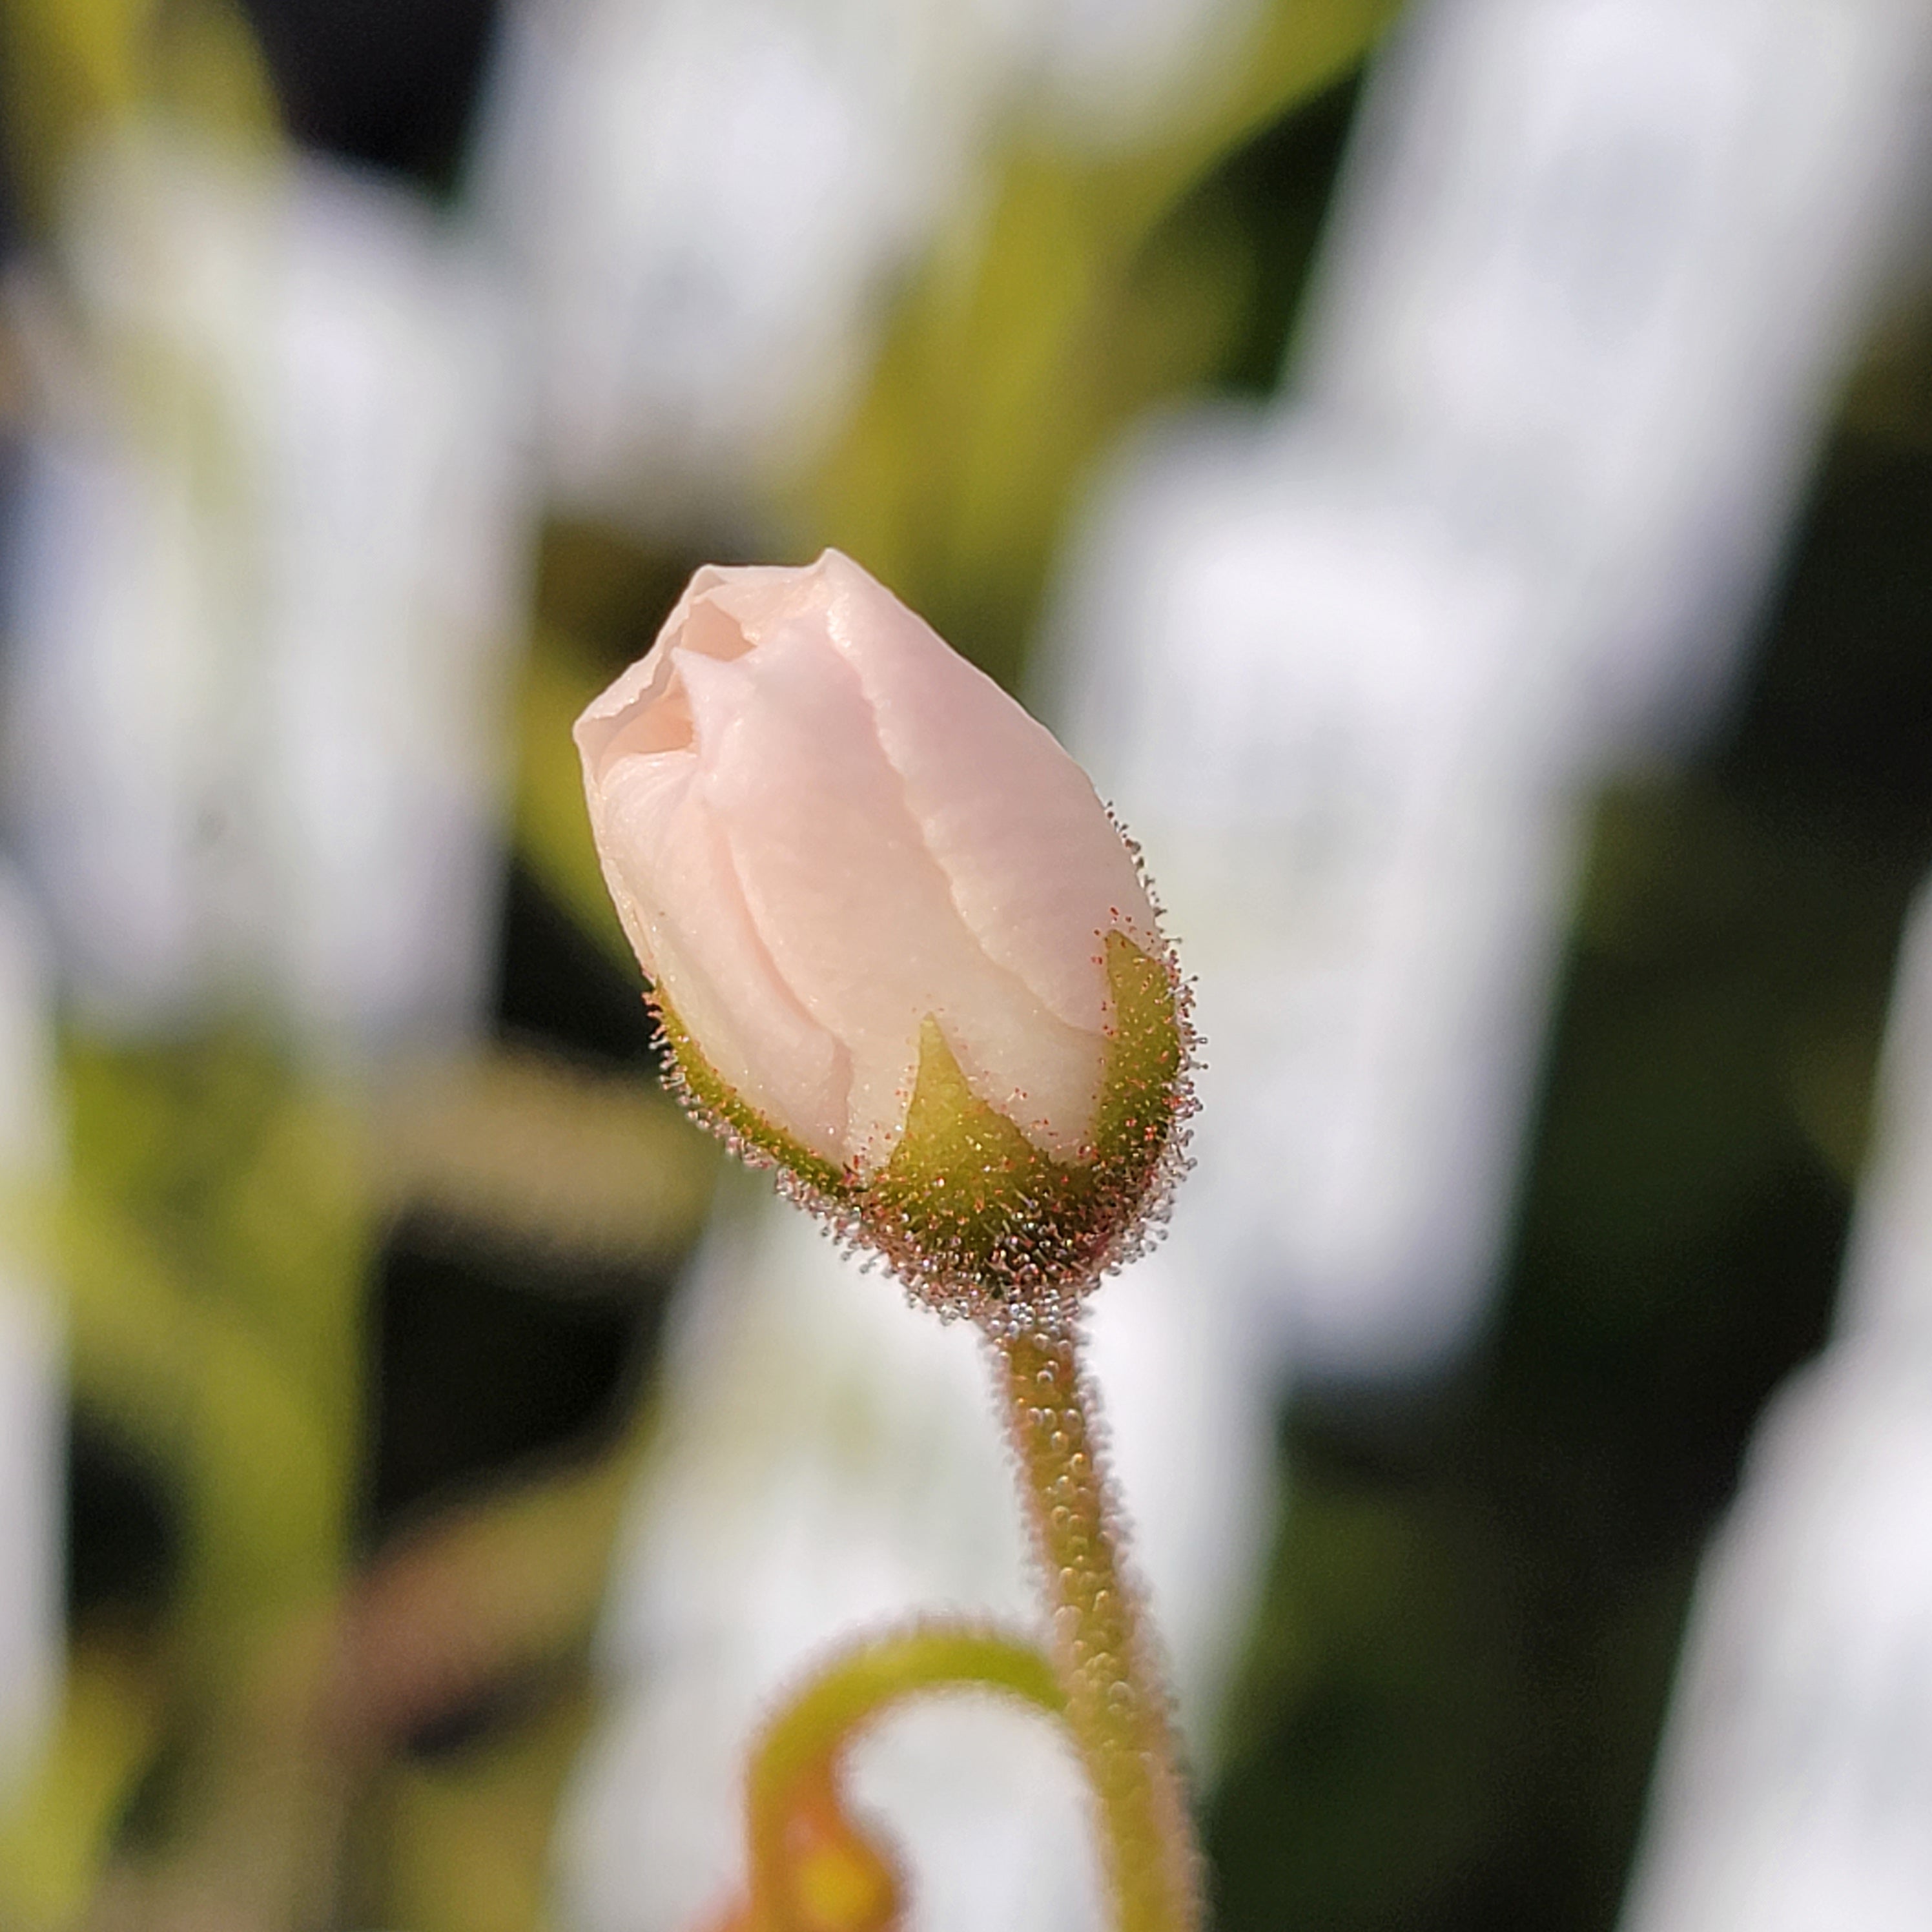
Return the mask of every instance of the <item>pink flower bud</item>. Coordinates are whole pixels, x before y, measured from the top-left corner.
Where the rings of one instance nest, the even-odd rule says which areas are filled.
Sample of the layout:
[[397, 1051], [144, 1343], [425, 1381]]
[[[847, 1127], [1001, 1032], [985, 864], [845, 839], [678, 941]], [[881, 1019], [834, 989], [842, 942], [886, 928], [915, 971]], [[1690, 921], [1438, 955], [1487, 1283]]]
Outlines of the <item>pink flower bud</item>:
[[648, 653], [587, 709], [575, 728], [599, 859], [624, 927], [652, 983], [688, 1102], [748, 1157], [776, 1162], [796, 1192], [949, 1311], [1083, 1286], [1130, 1250], [1178, 1160], [1187, 1046], [1184, 1001], [1135, 856], [1077, 766], [1048, 732], [860, 567], [832, 550], [808, 567], [701, 568]]

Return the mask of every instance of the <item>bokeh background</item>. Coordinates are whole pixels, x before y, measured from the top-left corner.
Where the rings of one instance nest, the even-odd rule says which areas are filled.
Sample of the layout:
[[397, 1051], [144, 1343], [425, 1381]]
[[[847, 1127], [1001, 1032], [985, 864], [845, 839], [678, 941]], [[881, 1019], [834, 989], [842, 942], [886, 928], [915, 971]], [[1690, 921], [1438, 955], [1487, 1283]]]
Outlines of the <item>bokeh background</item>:
[[[1932, 14], [1898, 0], [0, 0], [5, 262], [0, 290], [0, 1925], [666, 1932], [729, 1892], [730, 1774], [749, 1720], [831, 1636], [928, 1600], [1026, 1614], [997, 1439], [961, 1350], [782, 1223], [678, 1116], [587, 840], [568, 722], [650, 640], [696, 562], [850, 552], [1063, 731], [1146, 847], [1201, 994], [1209, 1052], [1196, 1194], [1098, 1341], [1130, 1508], [1176, 1669], [1223, 1932], [1686, 1932], [1921, 1925], [1932, 1918], [1932, 1452], [1922, 1061], [1900, 944], [1932, 844], [1932, 230], [1922, 196]], [[908, 1849], [919, 1927], [1095, 1924], [1076, 1793], [1036, 1738], [970, 1725], [887, 1741], [866, 1789]]]

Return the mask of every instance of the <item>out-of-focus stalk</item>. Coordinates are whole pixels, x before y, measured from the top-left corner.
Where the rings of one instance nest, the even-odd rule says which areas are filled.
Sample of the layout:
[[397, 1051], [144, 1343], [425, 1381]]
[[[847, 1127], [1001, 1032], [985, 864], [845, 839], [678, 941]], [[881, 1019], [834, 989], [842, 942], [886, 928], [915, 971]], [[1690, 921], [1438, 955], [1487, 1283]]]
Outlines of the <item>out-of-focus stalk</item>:
[[840, 1759], [860, 1732], [906, 1696], [950, 1689], [986, 1689], [1030, 1703], [1050, 1715], [1064, 1712], [1065, 1693], [1048, 1662], [1031, 1646], [979, 1626], [928, 1622], [862, 1643], [818, 1671], [770, 1723], [752, 1750], [746, 1788], [750, 1895], [718, 1924], [716, 1932], [887, 1932], [899, 1923], [899, 1886], [890, 1861], [853, 1824], [840, 1802], [836, 1775]]

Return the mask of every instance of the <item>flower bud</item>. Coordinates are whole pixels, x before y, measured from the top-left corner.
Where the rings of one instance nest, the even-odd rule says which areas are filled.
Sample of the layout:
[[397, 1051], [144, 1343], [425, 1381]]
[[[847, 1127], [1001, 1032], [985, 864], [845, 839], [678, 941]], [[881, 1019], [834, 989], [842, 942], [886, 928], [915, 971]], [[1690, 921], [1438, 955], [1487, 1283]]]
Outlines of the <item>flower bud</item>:
[[886, 1259], [910, 1286], [946, 1312], [983, 1312], [988, 1300], [1036, 1307], [1078, 1292], [1134, 1250], [1179, 1165], [1188, 1047], [1184, 996], [1134, 856], [1079, 769], [1044, 729], [854, 562], [830, 550], [809, 567], [701, 568], [649, 652], [587, 709], [576, 725], [594, 836], [616, 908], [648, 978], [687, 1104], [747, 1158], [778, 1166], [791, 1192]]

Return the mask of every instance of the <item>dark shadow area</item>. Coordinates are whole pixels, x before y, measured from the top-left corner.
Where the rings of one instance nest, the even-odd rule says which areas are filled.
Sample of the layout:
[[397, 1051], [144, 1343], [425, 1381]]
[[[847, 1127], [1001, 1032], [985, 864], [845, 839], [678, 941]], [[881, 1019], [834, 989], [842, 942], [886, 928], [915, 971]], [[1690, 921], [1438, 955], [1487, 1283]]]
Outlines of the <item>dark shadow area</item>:
[[364, 1532], [374, 1541], [424, 1506], [538, 1459], [588, 1455], [604, 1447], [630, 1408], [636, 1378], [651, 1354], [670, 1287], [662, 1276], [563, 1260], [524, 1244], [488, 1240], [453, 1240], [447, 1227], [406, 1217], [391, 1233], [377, 1269], [370, 1342], [378, 1363]]
[[448, 192], [459, 178], [476, 101], [496, 29], [496, 0], [241, 0], [271, 71], [289, 133], [302, 143], [347, 158], [409, 174], [438, 191]]
[[494, 1030], [502, 1038], [529, 1042], [590, 1064], [656, 1075], [660, 1040], [638, 974], [624, 969], [557, 904], [526, 865], [513, 860], [508, 876], [499, 949]]

